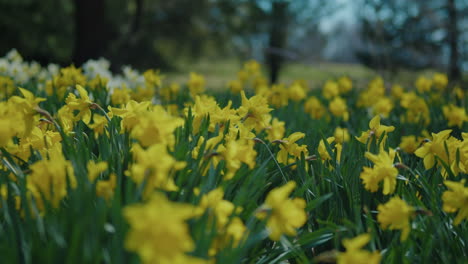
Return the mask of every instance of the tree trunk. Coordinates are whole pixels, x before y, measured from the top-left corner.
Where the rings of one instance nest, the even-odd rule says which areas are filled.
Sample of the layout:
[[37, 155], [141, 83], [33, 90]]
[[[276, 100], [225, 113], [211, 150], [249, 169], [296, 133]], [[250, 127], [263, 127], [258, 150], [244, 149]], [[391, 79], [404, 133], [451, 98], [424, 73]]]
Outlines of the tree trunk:
[[131, 29], [131, 33], [134, 34], [139, 31], [140, 28], [143, 11], [143, 0], [135, 0], [136, 7], [135, 14], [134, 13]]
[[90, 59], [95, 59], [103, 55], [106, 49], [108, 40], [105, 16], [106, 7], [105, 6], [105, 0], [74, 0], [75, 14], [75, 43], [73, 55], [73, 61], [78, 66]]
[[447, 0], [448, 18], [448, 37], [450, 53], [449, 64], [449, 69], [448, 73], [450, 81], [459, 81], [461, 77], [461, 73], [459, 63], [458, 39], [459, 37], [457, 11], [455, 3], [455, 0]]
[[287, 18], [288, 2], [284, 1], [274, 1], [272, 4], [272, 10], [270, 20], [270, 24], [271, 26], [269, 36], [269, 46], [267, 50], [267, 63], [270, 70], [270, 83], [276, 83], [278, 80], [281, 67], [283, 63], [283, 59], [281, 55], [281, 50], [283, 50], [285, 46], [286, 42], [287, 26]]

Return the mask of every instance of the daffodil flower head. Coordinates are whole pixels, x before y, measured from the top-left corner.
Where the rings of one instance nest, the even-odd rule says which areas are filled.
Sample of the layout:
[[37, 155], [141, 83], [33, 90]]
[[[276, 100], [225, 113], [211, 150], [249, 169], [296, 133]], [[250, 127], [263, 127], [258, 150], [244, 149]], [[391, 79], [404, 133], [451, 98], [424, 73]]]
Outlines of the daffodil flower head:
[[143, 263], [179, 264], [190, 263], [204, 263], [202, 260], [186, 255], [195, 249], [195, 244], [190, 236], [189, 227], [186, 221], [195, 216], [196, 209], [192, 205], [171, 202], [162, 193], [154, 193], [145, 204], [137, 204], [128, 206], [123, 209], [123, 214], [128, 223], [130, 228], [125, 241], [125, 248], [133, 252], [137, 253]]
[[[380, 122], [381, 120], [379, 115], [376, 115], [370, 120], [369, 125], [369, 130], [362, 132], [360, 137], [356, 137], [356, 139], [360, 142], [364, 144], [368, 144], [373, 138], [380, 139], [381, 135], [385, 132], [387, 134], [394, 131], [395, 127], [394, 126], [390, 126], [382, 125]], [[382, 140], [383, 143], [386, 140]]]
[[347, 109], [347, 105], [345, 100], [342, 98], [337, 96], [333, 98], [329, 105], [329, 109], [333, 116], [342, 118], [344, 121], [348, 121], [349, 117], [349, 113]]
[[333, 135], [335, 139], [336, 142], [342, 144], [346, 142], [349, 142], [350, 138], [350, 136], [349, 132], [347, 128], [336, 127], [336, 128]]
[[78, 92], [80, 97], [78, 99], [74, 93], [70, 93], [68, 96], [66, 100], [67, 107], [73, 112], [78, 111], [78, 113], [74, 116], [75, 120], [82, 120], [85, 124], [89, 124], [91, 119], [91, 113], [90, 106], [92, 102], [89, 97], [87, 91], [80, 85], [76, 85], [76, 89]]
[[235, 174], [242, 164], [246, 164], [250, 169], [253, 169], [256, 163], [255, 161], [257, 154], [254, 148], [254, 141], [252, 140], [238, 139], [240, 140], [229, 140], [223, 145], [218, 148], [218, 151], [226, 162], [227, 173], [223, 176], [225, 180], [229, 180], [233, 178]]
[[320, 119], [324, 116], [325, 116], [327, 111], [325, 107], [323, 105], [317, 97], [312, 96], [307, 99], [305, 104], [304, 105], [304, 111], [309, 114], [312, 119]]
[[301, 157], [301, 153], [304, 153], [304, 156], [308, 156], [308, 154], [307, 145], [298, 145], [296, 142], [301, 139], [305, 137], [305, 134], [301, 132], [294, 132], [294, 133], [290, 135], [290, 136], [279, 141], [280, 145], [280, 150], [277, 155], [277, 161], [280, 163], [287, 165], [289, 164], [289, 156], [293, 156], [296, 159]]
[[401, 241], [405, 241], [407, 239], [411, 229], [410, 222], [410, 218], [414, 215], [416, 209], [408, 205], [405, 201], [398, 197], [393, 197], [386, 203], [378, 206], [378, 212], [377, 219], [380, 224], [382, 228], [386, 229], [395, 230], [401, 230], [402, 232], [400, 238]]
[[347, 251], [338, 253], [337, 260], [338, 264], [362, 264], [366, 263], [371, 264], [376, 264], [380, 263], [381, 257], [380, 253], [378, 251], [370, 252], [362, 248], [369, 242], [371, 238], [369, 234], [363, 234], [351, 239], [343, 239], [343, 245]]
[[432, 168], [436, 163], [436, 156], [440, 158], [449, 164], [449, 157], [450, 153], [447, 153], [445, 146], [451, 142], [446, 142], [449, 138], [452, 130], [444, 130], [437, 133], [432, 133], [432, 140], [427, 141], [419, 148], [415, 151], [415, 155], [423, 159], [425, 168], [428, 169]]
[[442, 196], [443, 206], [443, 210], [448, 213], [453, 213], [459, 211], [454, 221], [454, 225], [460, 224], [464, 219], [468, 219], [468, 187], [464, 186], [466, 180], [464, 179], [459, 182], [449, 181], [445, 181], [444, 183], [448, 188], [448, 190], [444, 192]]
[[265, 128], [267, 133], [267, 139], [270, 141], [278, 140], [283, 138], [285, 131], [285, 122], [277, 120], [279, 119], [275, 117], [272, 121], [270, 126], [269, 126]]
[[443, 113], [445, 117], [448, 121], [448, 125], [449, 127], [456, 126], [460, 128], [462, 128], [463, 124], [468, 121], [468, 116], [464, 107], [458, 107], [452, 104], [450, 104], [450, 105], [442, 107]]
[[14, 111], [19, 113], [22, 115], [21, 119], [24, 123], [23, 129], [20, 133], [19, 137], [27, 136], [30, 134], [33, 128], [35, 121], [34, 117], [37, 113], [38, 106], [40, 102], [47, 100], [45, 98], [35, 97], [33, 93], [23, 88], [19, 88], [20, 92], [22, 93], [23, 97], [16, 96], [12, 96], [8, 101], [10, 102], [9, 107], [11, 107], [10, 111]]
[[198, 94], [202, 93], [205, 89], [205, 80], [203, 76], [193, 72], [191, 72], [190, 75], [188, 83], [189, 90], [192, 97], [193, 98]]
[[58, 208], [62, 199], [66, 197], [69, 188], [76, 188], [77, 184], [72, 165], [70, 161], [66, 160], [61, 152], [61, 148], [56, 151], [50, 151], [49, 155], [51, 159], [41, 160], [36, 162], [30, 166], [31, 172], [27, 179], [27, 188], [32, 194], [36, 202], [39, 209], [44, 209], [44, 200], [49, 201], [54, 208]]
[[268, 107], [267, 99], [261, 96], [257, 95], [250, 98], [247, 98], [243, 90], [241, 93], [242, 100], [242, 104], [238, 111], [238, 115], [242, 118], [241, 120], [246, 127], [255, 129], [258, 133], [259, 132], [269, 125], [272, 116], [268, 113], [274, 110]]
[[350, 78], [346, 76], [343, 76], [339, 78], [337, 82], [338, 82], [339, 89], [340, 93], [344, 94], [349, 92], [352, 90], [353, 86], [352, 80]]
[[143, 196], [147, 198], [154, 189], [158, 189], [170, 191], [174, 191], [179, 189], [174, 182], [172, 173], [182, 169], [186, 166], [185, 162], [178, 161], [168, 153], [167, 146], [163, 144], [153, 144], [147, 150], [138, 145], [133, 145], [132, 150], [135, 162], [125, 174], [128, 176], [138, 184], [145, 184], [144, 189]]
[[291, 236], [296, 235], [296, 229], [304, 225], [307, 219], [307, 216], [304, 210], [306, 206], [306, 201], [300, 198], [288, 199], [289, 196], [296, 186], [295, 181], [290, 181], [285, 185], [271, 190], [268, 194], [264, 204], [257, 214], [257, 218], [264, 219], [267, 217], [267, 227], [270, 232], [270, 238], [275, 241], [278, 241], [283, 234]]
[[322, 94], [324, 97], [325, 98], [329, 100], [334, 98], [334, 97], [338, 96], [340, 92], [338, 83], [334, 81], [328, 80], [324, 85], [322, 89]]
[[306, 97], [306, 91], [304, 87], [298, 82], [294, 82], [288, 89], [289, 97], [292, 100], [296, 102], [300, 101]]
[[373, 154], [369, 152], [365, 152], [365, 157], [372, 161], [374, 164], [373, 168], [364, 167], [363, 171], [360, 176], [361, 180], [362, 179], [366, 189], [372, 192], [377, 191], [379, 182], [383, 182], [383, 194], [387, 195], [393, 193], [396, 187], [398, 172], [394, 165], [394, 161], [396, 154], [395, 150], [391, 149], [387, 152], [381, 148], [378, 155]]

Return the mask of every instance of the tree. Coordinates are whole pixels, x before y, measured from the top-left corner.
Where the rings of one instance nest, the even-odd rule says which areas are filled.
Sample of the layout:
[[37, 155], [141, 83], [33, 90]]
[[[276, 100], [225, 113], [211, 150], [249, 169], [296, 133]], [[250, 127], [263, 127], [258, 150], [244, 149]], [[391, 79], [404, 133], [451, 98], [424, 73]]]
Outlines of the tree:
[[363, 63], [374, 68], [396, 70], [401, 67], [414, 69], [427, 68], [446, 68], [451, 80], [459, 80], [461, 76], [460, 59], [464, 56], [459, 48], [464, 32], [459, 29], [459, 25], [461, 18], [460, 13], [467, 13], [468, 5], [454, 0], [439, 1], [417, 0], [412, 1], [398, 0], [391, 1], [381, 0], [365, 0], [360, 15], [362, 36], [366, 44], [365, 48], [357, 51], [357, 55]]
[[75, 42], [73, 54], [73, 62], [79, 65], [90, 59], [97, 59], [98, 57], [103, 55], [108, 46], [111, 37], [109, 33], [110, 26], [106, 20], [106, 4], [105, 0], [74, 0], [75, 34]]
[[73, 5], [71, 1], [53, 0], [46, 0], [36, 1], [30, 0], [16, 1], [0, 0], [0, 29], [2, 42], [0, 40], [0, 56], [2, 56], [15, 47], [26, 60], [34, 60], [44, 64], [51, 62], [65, 64], [70, 63], [71, 59], [73, 42]]
[[461, 76], [461, 72], [459, 64], [459, 51], [458, 47], [459, 39], [458, 41], [459, 36], [457, 7], [454, 0], [447, 0], [448, 21], [447, 25], [448, 39], [450, 54], [448, 75], [451, 80], [460, 80]]
[[279, 74], [284, 59], [282, 53], [282, 52], [286, 45], [287, 38], [288, 24], [288, 7], [289, 3], [286, 1], [275, 1], [272, 3], [271, 18], [269, 33], [269, 45], [266, 51], [267, 64], [269, 65], [270, 71], [270, 82], [275, 84], [278, 80]]
[[[307, 37], [303, 32], [312, 32], [319, 33], [316, 29], [317, 24], [323, 17], [331, 14], [337, 8], [333, 1], [321, 0], [245, 0], [241, 1], [231, 0], [220, 1], [220, 9], [223, 14], [221, 23], [225, 25], [228, 33], [239, 53], [243, 53], [245, 57], [255, 57], [258, 59], [264, 58], [269, 68], [270, 82], [273, 83], [277, 82], [280, 70], [286, 61], [291, 60], [298, 60], [299, 56], [296, 49], [294, 49], [299, 46], [290, 41], [301, 41]], [[258, 46], [262, 47], [259, 52]]]

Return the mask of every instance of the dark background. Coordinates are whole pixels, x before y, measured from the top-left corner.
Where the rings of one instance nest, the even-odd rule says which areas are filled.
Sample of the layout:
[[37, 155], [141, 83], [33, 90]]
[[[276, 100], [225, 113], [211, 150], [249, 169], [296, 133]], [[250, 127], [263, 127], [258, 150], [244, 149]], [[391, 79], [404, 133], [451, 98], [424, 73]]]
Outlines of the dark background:
[[275, 82], [285, 63], [294, 62], [311, 64], [326, 61], [363, 64], [374, 69], [396, 72], [402, 69], [434, 69], [446, 72], [453, 81], [462, 80], [467, 61], [468, 0], [389, 0], [297, 0], [293, 1], [277, 0], [128, 0], [0, 0], [0, 54], [5, 54], [15, 47], [25, 59], [39, 61], [42, 65], [53, 62], [63, 65], [74, 64], [78, 66], [89, 59], [104, 57], [110, 60], [113, 71], [118, 71], [122, 65], [129, 64], [139, 69], [158, 68], [169, 71], [177, 69], [175, 61], [183, 60], [191, 61], [206, 57], [235, 58], [242, 60], [254, 58], [268, 65], [270, 81]]

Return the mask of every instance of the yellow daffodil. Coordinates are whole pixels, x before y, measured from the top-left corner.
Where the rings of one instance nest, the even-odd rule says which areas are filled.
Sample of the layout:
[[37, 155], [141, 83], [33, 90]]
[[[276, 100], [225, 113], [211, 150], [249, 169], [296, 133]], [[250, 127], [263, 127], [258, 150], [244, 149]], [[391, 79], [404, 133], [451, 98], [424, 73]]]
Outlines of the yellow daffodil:
[[330, 100], [339, 95], [339, 91], [340, 92], [338, 83], [334, 82], [335, 81], [328, 80], [324, 85], [322, 89], [322, 94], [325, 99]]
[[395, 127], [393, 126], [386, 126], [381, 124], [380, 121], [380, 117], [381, 116], [377, 115], [369, 121], [369, 130], [362, 132], [361, 136], [356, 138], [358, 141], [364, 144], [368, 143], [368, 139], [370, 143], [373, 138], [379, 139], [384, 131], [387, 135], [390, 132], [394, 131]]
[[361, 173], [360, 178], [362, 179], [366, 189], [372, 192], [376, 192], [379, 188], [378, 184], [383, 180], [383, 194], [387, 195], [393, 193], [396, 187], [396, 182], [398, 174], [398, 170], [394, 166], [395, 151], [391, 148], [388, 153], [381, 148], [378, 155], [375, 155], [369, 152], [365, 152], [365, 157], [372, 161], [374, 164], [373, 168], [364, 167], [364, 171]]
[[266, 128], [267, 135], [267, 139], [270, 141], [281, 139], [284, 137], [285, 129], [285, 122], [281, 121], [280, 121], [275, 117], [272, 121], [270, 126]]
[[223, 176], [226, 181], [234, 177], [235, 173], [241, 167], [242, 163], [246, 164], [251, 169], [253, 169], [256, 163], [255, 160], [257, 153], [254, 148], [254, 140], [245, 140], [241, 139], [239, 140], [230, 140], [225, 143], [225, 145], [218, 147], [218, 151], [226, 162], [227, 173]]
[[108, 201], [112, 199], [114, 196], [114, 192], [116, 187], [117, 179], [116, 175], [112, 173], [111, 172], [108, 179], [106, 180], [101, 180], [97, 181], [96, 186], [96, 195], [105, 199]]
[[285, 185], [274, 189], [269, 192], [263, 205], [257, 214], [258, 218], [263, 219], [267, 218], [267, 227], [270, 232], [270, 239], [276, 241], [280, 240], [280, 237], [284, 234], [291, 236], [296, 235], [296, 229], [304, 225], [307, 219], [307, 216], [304, 210], [306, 206], [306, 201], [300, 198], [288, 199], [289, 196], [296, 186], [295, 181], [290, 181]]
[[347, 128], [336, 127], [336, 128], [334, 132], [334, 137], [336, 142], [342, 144], [345, 142], [349, 142], [350, 138], [350, 135]]
[[404, 93], [404, 89], [401, 85], [397, 84], [394, 84], [391, 89], [391, 96], [395, 99], [401, 99]]
[[125, 248], [133, 252], [137, 253], [143, 263], [177, 264], [194, 263], [203, 263], [202, 261], [188, 255], [186, 255], [195, 249], [195, 244], [190, 236], [189, 227], [186, 221], [194, 216], [195, 209], [192, 205], [175, 203], [170, 201], [161, 193], [155, 193], [151, 197], [145, 204], [137, 204], [128, 206], [123, 209], [123, 215], [128, 222], [130, 227], [125, 242]]
[[144, 197], [148, 197], [151, 192], [155, 189], [158, 189], [170, 191], [174, 191], [178, 189], [172, 177], [171, 172], [185, 168], [186, 163], [175, 160], [167, 151], [167, 146], [163, 144], [154, 144], [145, 150], [140, 145], [133, 145], [132, 150], [135, 162], [126, 173], [126, 175], [131, 177], [137, 184], [145, 183]]
[[98, 162], [96, 163], [95, 161], [91, 160], [87, 163], [88, 178], [90, 182], [94, 182], [96, 179], [100, 174], [108, 169], [108, 163], [104, 161]]
[[205, 90], [205, 80], [203, 76], [193, 72], [191, 72], [190, 75], [188, 83], [189, 90], [192, 97], [193, 98], [197, 95], [201, 93]]
[[78, 111], [78, 113], [74, 116], [75, 120], [82, 120], [85, 124], [89, 124], [89, 123], [91, 119], [91, 113], [90, 106], [92, 103], [89, 97], [87, 92], [81, 85], [77, 85], [76, 88], [81, 98], [77, 98], [75, 94], [71, 93], [68, 96], [66, 100], [67, 106], [70, 110], [71, 112]]
[[280, 150], [277, 155], [277, 160], [278, 162], [286, 165], [289, 164], [289, 155], [290, 155], [297, 159], [301, 157], [301, 153], [304, 153], [304, 156], [308, 156], [308, 152], [307, 147], [306, 145], [298, 145], [296, 142], [301, 139], [305, 137], [305, 134], [301, 132], [295, 132], [288, 137], [283, 139], [279, 141], [280, 145]]
[[419, 124], [417, 123], [423, 123], [427, 125], [431, 122], [430, 118], [429, 107], [425, 100], [423, 98], [417, 97], [414, 100], [410, 101], [405, 114], [403, 117], [403, 122]]
[[[270, 90], [264, 90], [265, 92], [264, 96], [268, 97], [268, 102], [273, 106], [277, 108], [280, 108], [285, 106], [288, 105], [289, 96], [289, 92], [285, 87], [283, 84], [273, 84]], [[261, 95], [263, 93], [258, 91], [257, 95]]]
[[440, 73], [435, 73], [433, 76], [433, 77], [432, 81], [436, 89], [437, 89], [440, 91], [444, 90], [447, 87], [448, 83], [448, 78], [446, 74]]
[[450, 189], [443, 193], [442, 197], [443, 203], [443, 210], [448, 213], [453, 213], [459, 211], [454, 221], [454, 225], [460, 224], [464, 219], [468, 219], [468, 187], [463, 186], [467, 180], [461, 180], [460, 182], [448, 181], [443, 182]]
[[468, 122], [468, 116], [464, 107], [458, 107], [452, 104], [450, 104], [450, 105], [442, 107], [443, 113], [445, 117], [448, 121], [448, 125], [449, 127], [453, 126], [457, 126], [460, 128], [462, 128], [464, 122]]
[[449, 159], [449, 153], [446, 152], [445, 145], [449, 143], [447, 141], [450, 136], [451, 130], [444, 130], [438, 133], [432, 133], [432, 142], [430, 139], [426, 142], [419, 148], [415, 151], [415, 155], [419, 157], [424, 159], [424, 165], [426, 169], [432, 168], [436, 163], [435, 157], [439, 157], [448, 164], [450, 164]]
[[162, 85], [163, 76], [160, 74], [159, 70], [155, 70], [151, 69], [146, 71], [143, 73], [144, 80], [145, 78], [145, 83], [146, 87], [154, 90], [160, 88]]
[[357, 104], [357, 106], [362, 107], [370, 107], [380, 98], [385, 95], [385, 91], [384, 82], [382, 78], [381, 77], [377, 77], [375, 78], [369, 82], [367, 89], [362, 92], [359, 94], [359, 98]]
[[398, 197], [393, 197], [386, 203], [378, 206], [378, 212], [377, 219], [383, 229], [398, 230], [402, 231], [400, 238], [401, 241], [405, 241], [407, 239], [411, 229], [410, 222], [410, 218], [415, 214], [415, 209], [407, 204], [406, 202]]
[[131, 99], [131, 90], [124, 86], [123, 88], [119, 89], [114, 89], [111, 95], [111, 103], [114, 105], [124, 105], [128, 103]]
[[340, 97], [334, 97], [334, 99], [330, 102], [329, 107], [329, 109], [333, 116], [342, 118], [344, 121], [348, 121], [349, 117], [349, 113], [347, 109], [346, 101]]
[[261, 66], [256, 60], [248, 60], [248, 61], [244, 63], [243, 70], [251, 77], [255, 77], [259, 75], [260, 74]]
[[64, 97], [68, 89], [77, 85], [86, 85], [87, 78], [83, 74], [81, 68], [77, 68], [73, 65], [65, 68], [60, 69], [60, 74], [54, 76], [52, 80], [47, 81], [46, 86], [46, 93], [50, 96], [54, 94], [60, 99]]
[[49, 202], [54, 208], [58, 208], [61, 200], [66, 197], [69, 187], [74, 189], [77, 185], [77, 183], [71, 162], [66, 160], [60, 150], [58, 151], [49, 152], [50, 159], [42, 160], [36, 162], [30, 166], [31, 173], [27, 178], [27, 183], [28, 189], [32, 194], [37, 204], [39, 209], [44, 209], [44, 199]]
[[20, 143], [17, 150], [12, 152], [16, 155], [20, 157], [24, 160], [28, 160], [31, 154], [31, 149], [38, 151], [44, 157], [46, 157], [49, 150], [56, 148], [61, 149], [61, 145], [60, 142], [62, 138], [58, 132], [47, 130], [45, 131], [36, 126], [33, 129], [30, 135], [26, 137], [20, 139]]
[[[214, 149], [224, 138], [224, 135], [221, 133], [220, 132], [217, 136], [209, 138], [210, 139], [206, 140], [205, 149], [205, 153], [209, 151]], [[196, 147], [192, 150], [192, 156], [195, 160], [196, 159], [198, 158], [200, 149], [203, 143], [205, 143], [205, 138], [202, 136], [200, 136], [199, 140]]]
[[[333, 159], [332, 158], [328, 152], [327, 150], [324, 142], [322, 138], [319, 143], [318, 150], [320, 157], [322, 161], [323, 162], [329, 160]], [[335, 138], [333, 137], [329, 137], [326, 139], [328, 144], [331, 145], [335, 140]]]
[[148, 112], [149, 112], [149, 108], [152, 103], [148, 101], [142, 102], [138, 102], [131, 100], [122, 108], [117, 108], [109, 107], [110, 114], [118, 116], [122, 118], [121, 125], [122, 130], [121, 132], [133, 130], [134, 126], [138, 124], [140, 119], [140, 116]]
[[414, 135], [411, 135], [407, 136], [402, 136], [401, 139], [399, 146], [402, 150], [408, 153], [413, 154], [419, 146], [423, 141], [423, 139], [415, 136]]
[[419, 93], [429, 92], [431, 88], [433, 83], [432, 80], [429, 79], [423, 76], [421, 76], [416, 80], [415, 85]]
[[304, 106], [304, 111], [309, 114], [311, 118], [316, 119], [321, 119], [326, 113], [326, 109], [323, 105], [316, 97], [313, 96], [308, 98]]
[[299, 83], [298, 82], [294, 82], [289, 88], [288, 91], [289, 97], [290, 99], [296, 102], [300, 101], [306, 97], [306, 91], [304, 87]]
[[363, 234], [351, 239], [343, 239], [343, 245], [347, 251], [338, 253], [337, 260], [337, 264], [376, 264], [380, 263], [381, 257], [380, 253], [378, 251], [370, 252], [362, 248], [369, 242], [371, 238], [369, 234]]
[[266, 98], [258, 95], [252, 97], [248, 99], [243, 91], [241, 92], [242, 100], [242, 105], [238, 110], [238, 114], [241, 118], [241, 120], [247, 128], [254, 128], [258, 132], [262, 130], [269, 125], [272, 116], [268, 113], [274, 109], [269, 108], [267, 102]]
[[223, 189], [219, 187], [213, 190], [202, 196], [199, 206], [199, 208], [202, 212], [208, 209], [212, 209], [216, 217], [216, 221], [218, 228], [224, 228], [228, 222], [230, 216], [234, 213], [235, 205], [228, 201], [223, 199], [224, 193]]
[[230, 90], [233, 94], [237, 94], [241, 92], [243, 90], [243, 86], [242, 81], [238, 80], [230, 80], [227, 85]]
[[10, 77], [4, 76], [0, 76], [0, 100], [6, 99], [10, 97], [12, 95], [16, 88], [13, 81]]
[[386, 97], [380, 97], [372, 107], [374, 116], [375, 115], [380, 115], [385, 118], [388, 118], [394, 106], [392, 100]]
[[352, 81], [349, 77], [345, 76], [343, 76], [339, 78], [337, 82], [338, 82], [339, 89], [340, 93], [345, 94], [351, 91], [353, 87], [353, 85]]
[[97, 138], [97, 137], [105, 132], [105, 127], [107, 126], [108, 122], [107, 118], [104, 116], [96, 114], [94, 114], [92, 120], [93, 118], [93, 123], [88, 125], [89, 128], [93, 129], [95, 138]]
[[138, 119], [137, 123], [133, 128], [131, 132], [131, 136], [139, 141], [141, 145], [145, 147], [150, 146], [154, 144], [158, 144], [162, 143], [172, 148], [175, 143], [175, 139], [174, 132], [176, 128], [181, 126], [185, 123], [182, 118], [171, 116], [161, 105], [155, 105], [151, 112], [143, 112], [140, 116], [136, 117]]
[[[206, 95], [200, 96], [197, 95], [195, 98], [195, 103], [192, 108], [193, 120], [193, 129], [195, 133], [198, 133], [203, 119], [209, 115], [210, 119], [210, 123], [208, 129], [211, 133], [215, 131], [216, 125], [223, 126], [227, 121], [231, 121], [231, 123], [235, 123], [239, 121], [240, 117], [236, 114], [236, 110], [231, 108], [232, 102], [229, 102], [225, 108], [221, 109], [216, 101], [213, 97], [205, 96]], [[185, 109], [186, 114], [188, 114], [188, 108]]]
[[243, 209], [239, 208], [235, 212], [235, 205], [228, 201], [223, 199], [224, 191], [219, 187], [202, 196], [198, 209], [201, 213], [207, 210], [211, 210], [216, 219], [216, 224], [218, 233], [209, 251], [210, 255], [214, 255], [221, 248], [228, 246], [231, 241], [233, 246], [237, 246], [240, 242], [246, 229], [242, 221], [239, 217], [230, 218], [233, 213], [238, 213]]
[[20, 121], [24, 122], [24, 131], [21, 131], [20, 137], [24, 136], [28, 136], [31, 132], [33, 128], [35, 120], [34, 117], [37, 113], [39, 103], [45, 101], [46, 99], [38, 97], [35, 97], [33, 93], [23, 88], [19, 88], [23, 96], [23, 97], [16, 96], [12, 96], [9, 100], [11, 102], [10, 106], [12, 111], [16, 111], [22, 115], [21, 119], [16, 121]]

